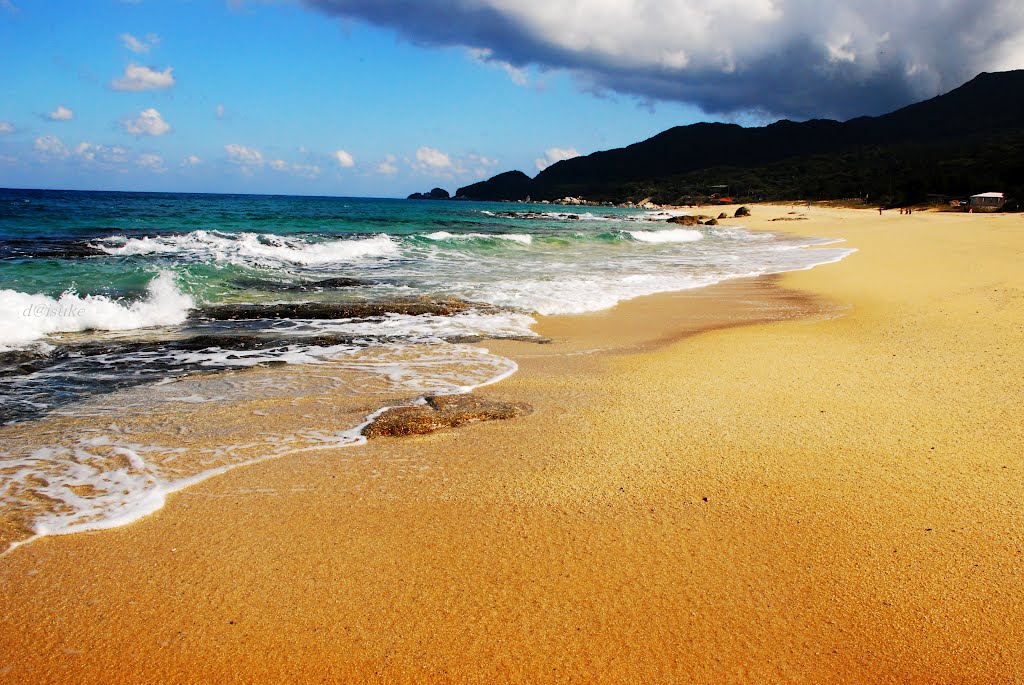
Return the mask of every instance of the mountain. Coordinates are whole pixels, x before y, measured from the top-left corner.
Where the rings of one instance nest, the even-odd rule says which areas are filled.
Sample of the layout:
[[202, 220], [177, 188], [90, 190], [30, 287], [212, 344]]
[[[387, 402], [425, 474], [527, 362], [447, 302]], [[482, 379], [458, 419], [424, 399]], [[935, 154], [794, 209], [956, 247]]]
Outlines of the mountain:
[[523, 172], [517, 170], [502, 173], [488, 180], [470, 185], [459, 189], [455, 195], [477, 200], [492, 200], [522, 199], [529, 196], [532, 188], [533, 180]]
[[732, 124], [704, 123], [675, 127], [634, 145], [557, 162], [532, 179], [517, 170], [457, 190], [457, 196], [486, 200], [551, 199], [577, 195], [590, 200], [633, 201], [652, 196], [660, 202], [676, 202], [686, 195], [707, 196], [710, 186], [729, 186], [729, 193], [749, 199], [820, 199], [861, 196], [892, 202], [922, 199], [928, 193], [962, 195], [985, 190], [1002, 190], [1020, 195], [1024, 187], [1021, 153], [1024, 149], [1024, 70], [983, 74], [950, 92], [879, 117], [860, 117], [844, 122], [817, 120], [798, 122], [782, 120], [767, 126], [747, 128]]

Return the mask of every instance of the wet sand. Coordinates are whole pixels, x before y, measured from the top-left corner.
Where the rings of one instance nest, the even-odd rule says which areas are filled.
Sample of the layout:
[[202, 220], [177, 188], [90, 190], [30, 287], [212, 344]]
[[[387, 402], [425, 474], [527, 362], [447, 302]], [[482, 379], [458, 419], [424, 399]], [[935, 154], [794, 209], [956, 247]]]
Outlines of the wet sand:
[[298, 454], [230, 471], [171, 496], [164, 510], [121, 529], [40, 539], [0, 559], [0, 682], [21, 682], [1019, 682], [1024, 676], [1024, 226], [1021, 215], [913, 214], [756, 206], [749, 227], [843, 238], [860, 251], [841, 262], [783, 276], [731, 282], [709, 289], [639, 299], [600, 314], [542, 319], [537, 331], [554, 339], [551, 345], [504, 342], [487, 346], [519, 362], [520, 373], [481, 392], [492, 398], [533, 404], [531, 416], [410, 438], [376, 440], [365, 446]]

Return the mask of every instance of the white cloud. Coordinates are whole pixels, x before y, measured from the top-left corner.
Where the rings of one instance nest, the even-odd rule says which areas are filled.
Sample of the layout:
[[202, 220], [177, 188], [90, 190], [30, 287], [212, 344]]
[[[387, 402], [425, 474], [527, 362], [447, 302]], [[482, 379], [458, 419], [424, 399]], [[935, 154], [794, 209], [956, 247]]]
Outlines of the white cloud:
[[580, 153], [573, 147], [563, 148], [553, 147], [546, 150], [543, 157], [535, 159], [535, 164], [538, 170], [542, 171], [556, 162], [580, 156]]
[[278, 159], [271, 160], [268, 164], [273, 170], [311, 179], [319, 176], [322, 170], [319, 166], [310, 164], [290, 163], [284, 160]]
[[393, 154], [387, 154], [384, 160], [375, 167], [375, 171], [380, 174], [387, 175], [393, 175], [398, 172], [397, 157]]
[[137, 65], [133, 63], [127, 66], [122, 77], [113, 81], [110, 86], [115, 90], [126, 91], [139, 91], [169, 88], [175, 84], [172, 67], [168, 67], [162, 71], [158, 71], [146, 66]]
[[229, 160], [235, 163], [250, 166], [259, 166], [263, 165], [265, 161], [261, 152], [257, 149], [238, 144], [225, 144], [224, 149], [228, 156]]
[[73, 119], [73, 111], [63, 105], [59, 105], [57, 108], [48, 114], [48, 119], [52, 121], [68, 121]]
[[126, 119], [122, 121], [122, 125], [126, 132], [132, 135], [139, 136], [147, 135], [150, 136], [162, 136], [169, 132], [171, 128], [155, 108], [149, 108], [144, 110], [134, 119]]
[[160, 37], [152, 33], [146, 35], [144, 39], [140, 39], [129, 33], [122, 33], [119, 37], [126, 48], [138, 54], [143, 54], [147, 53], [160, 42]]
[[[406, 158], [406, 162], [414, 171], [427, 176], [443, 177], [448, 179], [478, 177], [485, 175], [497, 165], [499, 161], [473, 153], [456, 157], [438, 149], [427, 146], [423, 146], [416, 151], [415, 159]], [[389, 159], [377, 167], [378, 173], [392, 173], [397, 170], [394, 157], [389, 155]], [[384, 171], [383, 167], [389, 171]]]
[[109, 146], [99, 145], [84, 141], [75, 146], [74, 155], [86, 162], [97, 163], [104, 166], [117, 166], [123, 164], [127, 161], [128, 150], [124, 147], [119, 145]]
[[422, 165], [427, 168], [435, 170], [446, 170], [452, 168], [452, 163], [449, 155], [435, 148], [425, 146], [419, 148], [416, 153], [416, 160]]
[[352, 155], [344, 149], [337, 149], [331, 155], [341, 168], [350, 168], [355, 165], [355, 161]]
[[493, 51], [488, 48], [467, 48], [467, 52], [472, 60], [480, 64], [490, 66], [495, 66], [502, 69], [516, 85], [524, 86], [529, 84], [529, 80], [524, 69], [517, 67], [510, 63], [493, 57]]
[[217, 104], [215, 110], [216, 117], [219, 119], [223, 119], [225, 117], [226, 111], [224, 104]]
[[457, 173], [462, 174], [470, 173], [474, 176], [481, 177], [486, 176], [499, 164], [498, 160], [471, 153], [463, 160], [456, 161], [456, 169]]
[[291, 172], [296, 175], [310, 179], [318, 177], [321, 173], [321, 169], [318, 165], [302, 164], [294, 163], [291, 167]]
[[194, 167], [200, 165], [203, 161], [196, 155], [193, 154], [188, 156], [182, 161], [181, 166], [186, 167]]
[[163, 158], [158, 155], [150, 153], [143, 153], [145, 154], [140, 154], [136, 160], [136, 164], [140, 167], [156, 173], [161, 173], [166, 171]]
[[395, 30], [414, 44], [464, 48], [473, 60], [503, 68], [514, 81], [527, 81], [523, 69], [560, 70], [573, 74], [583, 88], [596, 92], [617, 92], [650, 101], [690, 102], [710, 113], [768, 112], [796, 117], [876, 114], [955, 88], [980, 72], [1024, 68], [1024, 17], [1020, 0], [947, 1], [815, 0], [550, 0], [517, 3], [512, 0], [372, 0], [303, 0], [303, 5], [333, 15]]
[[15, 130], [13, 125], [11, 123], [4, 121], [0, 121], [0, 134], [12, 133]]
[[70, 154], [69, 150], [57, 136], [47, 135], [36, 138], [34, 142], [34, 149], [42, 156], [46, 158], [51, 158], [66, 159]]

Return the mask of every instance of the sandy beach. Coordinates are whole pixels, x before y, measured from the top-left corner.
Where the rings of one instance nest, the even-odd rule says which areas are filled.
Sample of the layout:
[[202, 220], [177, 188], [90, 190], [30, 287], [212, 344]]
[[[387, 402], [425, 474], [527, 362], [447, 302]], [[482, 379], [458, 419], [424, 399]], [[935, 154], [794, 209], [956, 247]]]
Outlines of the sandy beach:
[[518, 362], [520, 372], [480, 394], [533, 405], [531, 415], [418, 437], [374, 440], [367, 445], [293, 455], [230, 471], [175, 494], [161, 511], [123, 528], [39, 539], [0, 558], [0, 683], [380, 682], [1014, 683], [1024, 680], [1024, 220], [1019, 214], [887, 213], [818, 207], [753, 206], [753, 216], [730, 224], [841, 239], [857, 253], [811, 270], [632, 300], [604, 313], [541, 319], [537, 332], [554, 339], [549, 345], [504, 341], [487, 347]]

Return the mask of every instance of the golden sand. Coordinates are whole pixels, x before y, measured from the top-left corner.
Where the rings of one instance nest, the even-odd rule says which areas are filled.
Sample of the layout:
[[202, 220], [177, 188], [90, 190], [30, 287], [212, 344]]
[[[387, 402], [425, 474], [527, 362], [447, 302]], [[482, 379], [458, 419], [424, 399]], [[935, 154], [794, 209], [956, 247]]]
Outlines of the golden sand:
[[519, 362], [520, 373], [484, 391], [491, 397], [533, 404], [531, 416], [352, 448], [295, 455], [234, 470], [174, 495], [162, 511], [125, 528], [38, 540], [0, 559], [0, 682], [181, 683], [214, 682], [752, 682], [1022, 682], [1024, 675], [1024, 221], [1020, 215], [914, 214], [756, 206], [747, 227], [846, 238], [856, 255], [809, 271], [627, 302], [608, 313], [541, 320], [539, 332], [556, 340], [545, 346], [506, 342], [490, 348]]

